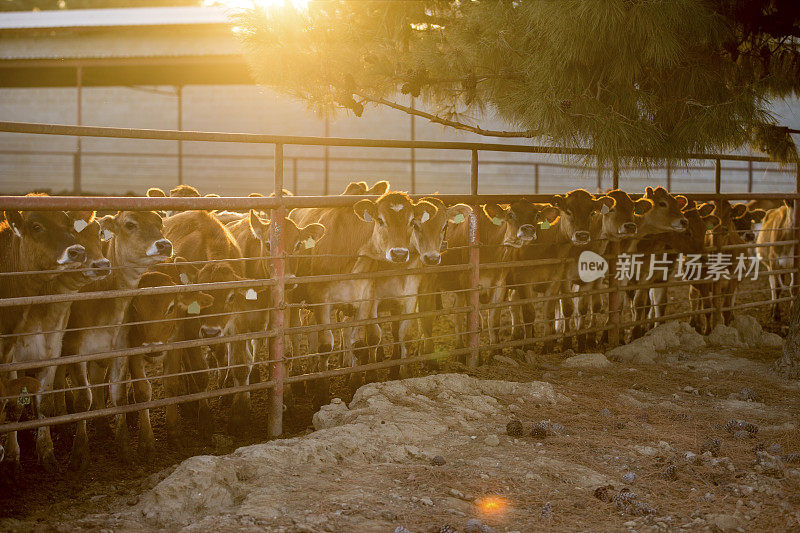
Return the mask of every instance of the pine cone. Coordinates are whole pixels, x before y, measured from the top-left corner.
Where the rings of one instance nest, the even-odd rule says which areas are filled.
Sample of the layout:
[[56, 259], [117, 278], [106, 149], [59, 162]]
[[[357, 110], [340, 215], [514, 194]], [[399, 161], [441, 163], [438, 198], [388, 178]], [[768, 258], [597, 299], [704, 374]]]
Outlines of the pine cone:
[[673, 481], [677, 479], [677, 465], [669, 465], [661, 474], [661, 478], [669, 481]]
[[796, 453], [790, 453], [783, 456], [784, 463], [791, 464], [800, 463], [800, 454]]
[[739, 421], [735, 419], [731, 419], [725, 424], [724, 429], [726, 431], [732, 434], [736, 432], [739, 428], [740, 421]]
[[549, 425], [546, 421], [541, 421], [533, 425], [531, 432], [531, 437], [542, 438], [547, 437]]
[[439, 530], [439, 533], [458, 533], [457, 529], [456, 529], [452, 526], [448, 524], [443, 524]]
[[520, 437], [524, 436], [524, 428], [522, 423], [518, 420], [511, 420], [506, 427], [506, 432], [509, 436], [516, 437]]
[[709, 438], [703, 443], [700, 449], [700, 455], [708, 451], [715, 457], [719, 456], [721, 445], [719, 439], [715, 438]]
[[624, 488], [612, 498], [613, 501], [618, 502], [628, 502], [637, 499], [638, 497], [637, 493], [627, 488]]
[[639, 501], [632, 501], [630, 510], [631, 514], [639, 516], [643, 516], [651, 514], [656, 514], [656, 509], [647, 503]]
[[541, 518], [545, 519], [549, 519], [548, 520], [552, 518], [552, 508], [550, 502], [546, 502], [541, 511]]

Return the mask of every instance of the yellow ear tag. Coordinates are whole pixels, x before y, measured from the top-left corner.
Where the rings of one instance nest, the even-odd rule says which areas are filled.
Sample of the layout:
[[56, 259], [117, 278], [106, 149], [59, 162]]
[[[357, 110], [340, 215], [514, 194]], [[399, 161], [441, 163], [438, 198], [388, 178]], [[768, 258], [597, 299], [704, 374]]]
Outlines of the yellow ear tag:
[[463, 214], [459, 213], [453, 218], [453, 220], [452, 221], [457, 224], [461, 223], [465, 221], [465, 218]]
[[30, 397], [24, 396], [22, 396], [28, 394], [27, 388], [23, 387], [21, 391], [21, 396], [20, 396], [17, 401], [18, 405], [22, 406], [29, 405], [30, 403]]
[[494, 217], [492, 220], [493, 224], [498, 226], [502, 225], [503, 221], [503, 220], [498, 217]]
[[713, 224], [709, 222], [709, 223], [706, 224], [706, 228], [709, 230], [712, 230], [714, 226]]
[[200, 305], [197, 301], [193, 301], [188, 307], [187, 310], [187, 314], [194, 315], [196, 315], [200, 314], [201, 309]]
[[316, 243], [313, 237], [309, 236], [308, 238], [303, 241], [305, 248], [308, 249], [315, 247]]
[[182, 284], [189, 284], [190, 282], [190, 281], [186, 273], [181, 273], [180, 276], [180, 280]]
[[257, 298], [257, 294], [255, 290], [251, 288], [246, 291], [245, 295], [245, 299], [248, 300], [256, 300]]
[[542, 229], [548, 229], [550, 228], [550, 224], [548, 220], [545, 220], [540, 223], [541, 230]]

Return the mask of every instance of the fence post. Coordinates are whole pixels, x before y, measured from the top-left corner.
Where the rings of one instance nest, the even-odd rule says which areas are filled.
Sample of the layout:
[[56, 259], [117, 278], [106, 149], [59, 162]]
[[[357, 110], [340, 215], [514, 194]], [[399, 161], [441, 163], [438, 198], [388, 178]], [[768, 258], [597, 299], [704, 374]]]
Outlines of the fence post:
[[534, 190], [535, 194], [539, 194], [540, 190], [540, 167], [539, 163], [534, 163]]
[[[470, 351], [467, 362], [468, 367], [473, 368], [478, 365], [480, 357], [480, 326], [481, 322], [480, 309], [480, 267], [479, 252], [480, 240], [478, 218], [479, 205], [473, 203], [471, 213], [469, 217], [469, 259], [471, 267], [470, 300], [469, 326], [470, 332], [469, 343]], [[478, 193], [478, 150], [473, 150], [471, 156], [471, 194], [476, 197]]]
[[670, 161], [666, 161], [666, 187], [668, 191], [672, 191], [672, 172], [671, 165]]
[[[794, 295], [799, 282], [798, 268], [800, 270], [800, 199], [796, 198], [793, 203], [794, 219], [794, 239], [796, 243], [793, 249], [793, 272], [791, 277], [792, 283], [790, 291], [790, 294]], [[796, 165], [796, 171], [795, 194], [800, 193], [800, 161]]]
[[[721, 293], [721, 284], [718, 282], [712, 282], [712, 300], [714, 308], [713, 311], [713, 320], [711, 320], [712, 328], [719, 324], [724, 324], [722, 309], [723, 299]], [[715, 159], [715, 189], [716, 199], [715, 201], [717, 208], [721, 210], [722, 197], [721, 196], [721, 158]], [[712, 235], [712, 242], [716, 243], [715, 249], [717, 253], [721, 253], [721, 249], [722, 243], [719, 235], [715, 236]]]
[[292, 161], [292, 170], [293, 188], [292, 190], [293, 194], [297, 195], [299, 194], [298, 181], [298, 158], [293, 156]]
[[82, 159], [80, 150], [73, 154], [73, 194], [78, 195], [82, 194], [82, 176], [81, 178], [82, 166], [81, 159]]
[[275, 144], [274, 171], [274, 194], [279, 203], [272, 216], [271, 224], [271, 273], [275, 283], [271, 290], [271, 297], [272, 309], [270, 313], [270, 326], [275, 332], [275, 336], [270, 339], [272, 364], [272, 378], [274, 385], [269, 394], [269, 408], [268, 433], [270, 437], [279, 437], [282, 433], [282, 426], [284, 386], [284, 319], [286, 306], [284, 286], [285, 264], [284, 220], [286, 212], [283, 202], [283, 144]]
[[748, 181], [747, 192], [751, 194], [753, 187], [753, 162], [752, 160], [748, 160]]

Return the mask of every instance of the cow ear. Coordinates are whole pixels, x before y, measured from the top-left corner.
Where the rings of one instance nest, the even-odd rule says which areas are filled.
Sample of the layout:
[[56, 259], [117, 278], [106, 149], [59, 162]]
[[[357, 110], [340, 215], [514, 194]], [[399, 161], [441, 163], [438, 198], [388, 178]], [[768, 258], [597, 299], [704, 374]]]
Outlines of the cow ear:
[[647, 185], [645, 192], [645, 198], [651, 199], [654, 195], [654, 191], [652, 187], [648, 186]]
[[[678, 206], [678, 208], [682, 210], [685, 206], [687, 206], [689, 202], [687, 198], [682, 195], [678, 195], [674, 197], [677, 202]], [[659, 187], [659, 188], [663, 190], [663, 189]]]
[[213, 305], [214, 301], [214, 297], [204, 292], [199, 292], [195, 294], [195, 295], [199, 304], [200, 304], [201, 309], [208, 309]]
[[484, 213], [492, 220], [498, 218], [504, 220], [507, 218], [507, 211], [501, 206], [495, 203], [489, 203], [483, 206]]
[[559, 209], [553, 206], [549, 205], [541, 210], [541, 215], [550, 222], [555, 221], [559, 217], [560, 213]]
[[605, 205], [608, 209], [612, 209], [616, 206], [616, 201], [613, 197], [607, 196], [602, 196], [594, 200], [595, 210], [601, 209]]
[[731, 215], [733, 219], [738, 219], [744, 216], [747, 212], [747, 205], [740, 203], [733, 205], [731, 211]]
[[761, 222], [764, 218], [766, 215], [766, 211], [763, 209], [753, 209], [749, 211], [753, 222]]
[[456, 204], [447, 208], [447, 215], [448, 221], [458, 224], [465, 221], [469, 216], [472, 212], [471, 208], [465, 204]]
[[88, 224], [92, 222], [95, 219], [96, 211], [67, 211], [68, 215], [73, 221], [82, 220]]
[[649, 199], [645, 198], [642, 198], [633, 203], [634, 207], [634, 213], [638, 215], [642, 215], [648, 212], [653, 207], [654, 203]]
[[698, 213], [699, 213], [701, 217], [705, 217], [709, 215], [714, 211], [715, 207], [712, 203], [704, 203], [697, 207]]
[[372, 222], [377, 219], [377, 205], [371, 200], [365, 199], [358, 202], [354, 205], [354, 211], [359, 218], [366, 222]]
[[565, 199], [565, 197], [561, 195], [557, 194], [555, 195], [554, 195], [549, 203], [554, 207], [558, 209], [562, 209], [563, 203]]
[[9, 395], [16, 396], [21, 395], [24, 388], [27, 394], [34, 394], [38, 392], [42, 384], [37, 379], [30, 377], [23, 377], [21, 378], [17, 378], [9, 381], [7, 391]]
[[253, 192], [248, 194], [248, 197], [254, 198], [257, 197], [263, 197], [263, 194], [257, 192]]
[[382, 180], [377, 182], [370, 188], [366, 190], [366, 195], [376, 195], [381, 196], [386, 193], [389, 188], [389, 182], [385, 180]]
[[12, 230], [17, 236], [22, 237], [21, 233], [23, 226], [23, 221], [22, 216], [20, 212], [16, 210], [6, 210], [4, 213], [5, 217], [9, 224]]
[[421, 224], [427, 222], [431, 219], [435, 217], [438, 211], [438, 208], [430, 202], [422, 200], [413, 206], [414, 212], [414, 216]]
[[167, 196], [165, 192], [161, 189], [156, 187], [154, 187], [147, 190], [146, 195], [148, 197], [165, 197]]
[[299, 230], [299, 241], [306, 243], [305, 249], [314, 247], [319, 240], [324, 236], [326, 229], [322, 224], [316, 223], [311, 223]]
[[105, 234], [106, 230], [111, 233], [116, 233], [117, 229], [116, 224], [116, 219], [117, 215], [107, 215], [96, 220], [101, 227], [101, 231]]
[[720, 218], [715, 215], [710, 215], [702, 217], [702, 219], [708, 229], [715, 229], [719, 226], [721, 222]]
[[342, 194], [345, 195], [365, 195], [367, 188], [367, 184], [363, 181], [358, 182], [350, 182]]
[[268, 231], [269, 223], [262, 220], [255, 211], [251, 209], [249, 212], [249, 223], [251, 232], [256, 239], [263, 242], [269, 242], [269, 236]]

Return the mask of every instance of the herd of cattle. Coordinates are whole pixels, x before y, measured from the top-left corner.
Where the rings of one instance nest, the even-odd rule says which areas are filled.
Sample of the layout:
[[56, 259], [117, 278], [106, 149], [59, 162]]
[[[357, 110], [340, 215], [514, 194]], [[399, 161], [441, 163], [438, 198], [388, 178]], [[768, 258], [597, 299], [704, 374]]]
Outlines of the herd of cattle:
[[[793, 266], [793, 208], [782, 204], [696, 203], [659, 187], [634, 200], [621, 189], [595, 196], [583, 190], [553, 196], [549, 204], [517, 200], [507, 204], [488, 204], [475, 211], [463, 204], [447, 206], [435, 196], [414, 201], [382, 180], [370, 188], [365, 182], [350, 183], [343, 195], [377, 195], [377, 200], [361, 199], [351, 207], [295, 208], [284, 221], [286, 300], [285, 325], [317, 324], [307, 330], [307, 372], [325, 370], [340, 353], [346, 366], [380, 361], [386, 352], [403, 359], [411, 350], [433, 353], [435, 317], [442, 312], [442, 291], [454, 293], [453, 319], [458, 347], [468, 345], [465, 319], [473, 273], [467, 268], [418, 271], [422, 267], [469, 264], [471, 216], [476, 216], [479, 238], [479, 284], [490, 344], [498, 344], [503, 306], [511, 310], [511, 337], [527, 344], [543, 339], [546, 353], [559, 338], [567, 347], [573, 337], [580, 352], [593, 345], [608, 316], [602, 279], [583, 284], [572, 260], [585, 250], [607, 255], [612, 242], [620, 252], [695, 254], [727, 245], [756, 243], [764, 246], [744, 249], [780, 275], [770, 276], [773, 302], [794, 280], [779, 273]], [[160, 365], [165, 397], [209, 390], [213, 365], [220, 385], [245, 385], [257, 379], [254, 371], [268, 356], [265, 338], [223, 341], [233, 336], [269, 330], [271, 298], [268, 284], [205, 291], [115, 295], [104, 298], [56, 298], [48, 302], [0, 307], [0, 364], [40, 362], [19, 371], [0, 371], [0, 420], [17, 418], [26, 399], [38, 418], [99, 409], [152, 399], [148, 373]], [[0, 298], [89, 293], [142, 288], [269, 279], [272, 223], [263, 212], [195, 211], [174, 212], [125, 211], [100, 217], [93, 211], [6, 211], [0, 230]], [[667, 289], [630, 288], [627, 292], [634, 337], [644, 333], [647, 319], [663, 317]], [[170, 351], [51, 364], [62, 357], [104, 353], [171, 342], [214, 338], [207, 347], [199, 343]], [[690, 286], [693, 309], [712, 306], [712, 294], [724, 298], [726, 309], [733, 306], [737, 288], [735, 280], [725, 280], [724, 287], [701, 281]], [[86, 420], [78, 421], [69, 466], [83, 470], [90, 459]], [[36, 455], [44, 468], [58, 470], [48, 426], [37, 428]], [[155, 443], [148, 410], [138, 412], [139, 452], [145, 458], [154, 455]], [[117, 414], [111, 426], [121, 458], [132, 459], [125, 414]], [[241, 391], [233, 398], [229, 425], [234, 430], [248, 422], [249, 394]], [[20, 449], [16, 433], [9, 433], [0, 453], [12, 474], [19, 473]], [[180, 410], [171, 404], [166, 411], [167, 436], [172, 445], [181, 445]], [[204, 436], [212, 431], [208, 400], [199, 400], [191, 411]], [[316, 378], [306, 389], [316, 407], [328, 401], [328, 381]], [[710, 314], [696, 314], [691, 321], [701, 332], [710, 328]], [[200, 196], [193, 187], [181, 186], [169, 192], [171, 196]], [[290, 335], [292, 359], [300, 356], [300, 335]], [[391, 323], [393, 345], [387, 346], [382, 324]], [[350, 388], [360, 386], [363, 375], [352, 373]], [[317, 276], [313, 283], [293, 282], [292, 277]], [[341, 331], [341, 350], [334, 350], [337, 331]], [[160, 189], [150, 189], [147, 196], [166, 196]], [[401, 367], [394, 366], [389, 377], [400, 376]], [[340, 279], [348, 273], [361, 274], [357, 279]]]

